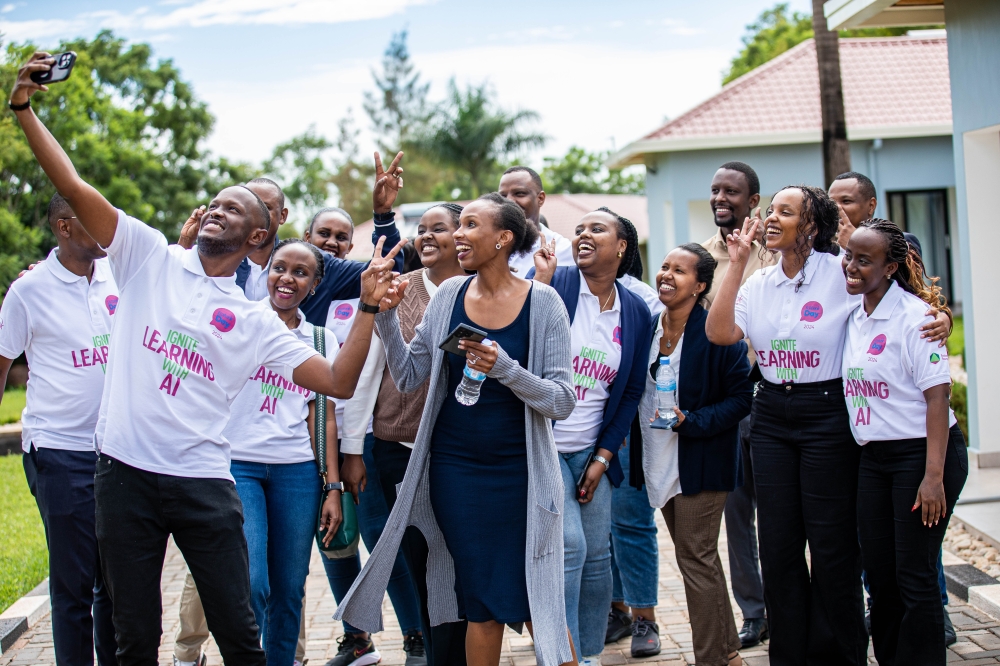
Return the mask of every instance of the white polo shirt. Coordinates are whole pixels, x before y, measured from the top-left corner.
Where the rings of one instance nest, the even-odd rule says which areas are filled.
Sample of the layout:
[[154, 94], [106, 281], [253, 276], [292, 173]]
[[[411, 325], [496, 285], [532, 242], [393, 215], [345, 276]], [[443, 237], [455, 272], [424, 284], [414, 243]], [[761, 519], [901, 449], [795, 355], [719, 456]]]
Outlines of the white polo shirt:
[[31, 447], [78, 451], [94, 451], [94, 433], [98, 418], [112, 326], [119, 299], [118, 292], [107, 258], [95, 261], [92, 281], [69, 271], [60, 263], [56, 247], [49, 254], [46, 260], [12, 283], [0, 307], [0, 355], [13, 360], [24, 352], [30, 367], [25, 408], [22, 414], [22, 447], [26, 453]]
[[651, 286], [640, 280], [627, 274], [617, 279], [621, 284], [634, 293], [642, 298], [649, 308], [651, 314], [660, 314], [666, 308], [659, 299], [658, 293]]
[[558, 266], [575, 266], [570, 240], [560, 234], [543, 225], [539, 225], [541, 234], [528, 252], [522, 255], [512, 255], [509, 260], [509, 265], [512, 269], [516, 269], [513, 274], [524, 279], [534, 266], [533, 254], [541, 248], [541, 236], [545, 236], [547, 241], [556, 240], [556, 257]]
[[151, 472], [184, 477], [232, 479], [230, 472], [230, 446], [222, 432], [230, 418], [230, 404], [261, 365], [290, 381], [293, 369], [317, 353], [296, 337], [265, 302], [250, 302], [232, 277], [207, 277], [196, 248], [189, 250], [168, 243], [162, 233], [119, 211], [117, 230], [108, 251], [111, 267], [121, 292], [97, 430], [98, 447], [104, 453], [127, 464]]
[[271, 263], [270, 257], [265, 265], [261, 266], [248, 257], [247, 261], [249, 265], [250, 272], [244, 287], [244, 292], [248, 300], [253, 301], [258, 301], [267, 299], [269, 295], [267, 284], [268, 276]]
[[[870, 441], [894, 440], [926, 437], [926, 403], [923, 392], [931, 387], [951, 382], [947, 349], [926, 338], [921, 338], [921, 326], [935, 319], [926, 315], [929, 306], [916, 296], [905, 291], [894, 282], [871, 315], [867, 315], [861, 304], [854, 310], [849, 322], [843, 360], [844, 393], [855, 438], [862, 446]], [[949, 427], [957, 422], [954, 414], [949, 408]]]
[[611, 308], [601, 313], [601, 304], [590, 290], [586, 280], [581, 272], [579, 298], [571, 329], [573, 381], [577, 404], [569, 417], [554, 423], [553, 434], [557, 450], [561, 453], [574, 453], [594, 446], [600, 434], [606, 404], [620, 365], [622, 348], [621, 339], [620, 297], [617, 293]]
[[[331, 301], [328, 313], [326, 328], [335, 334], [341, 347], [344, 343], [352, 327], [358, 311], [359, 298]], [[348, 399], [333, 399], [336, 406], [335, 412], [338, 431], [338, 438], [343, 438], [345, 429], [344, 414]], [[369, 415], [366, 435], [372, 432], [372, 422], [371, 413]]]
[[[261, 365], [257, 369], [232, 403], [230, 419], [222, 434], [230, 442], [232, 459], [267, 464], [284, 464], [306, 462], [315, 459], [307, 423], [310, 402], [315, 401], [315, 393], [299, 386]], [[300, 325], [291, 331], [297, 339], [309, 346], [313, 346], [313, 325], [307, 322], [303, 313], [299, 311]], [[333, 360], [340, 349], [335, 335], [327, 330], [326, 335], [327, 358]], [[328, 414], [332, 417], [332, 405]]]
[[749, 277], [740, 289], [735, 306], [735, 323], [743, 332], [756, 352], [758, 364], [765, 380], [774, 383], [810, 383], [840, 378], [847, 319], [862, 297], [848, 295], [840, 259], [830, 254], [811, 251], [805, 267], [804, 282], [796, 289], [802, 273], [788, 279], [779, 263], [759, 270]]

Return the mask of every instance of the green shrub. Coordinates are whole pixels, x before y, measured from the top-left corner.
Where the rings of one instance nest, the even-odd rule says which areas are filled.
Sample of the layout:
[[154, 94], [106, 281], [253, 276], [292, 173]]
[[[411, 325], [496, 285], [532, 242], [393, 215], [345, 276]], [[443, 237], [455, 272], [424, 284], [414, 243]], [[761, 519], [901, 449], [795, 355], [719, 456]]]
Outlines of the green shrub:
[[0, 513], [3, 517], [3, 528], [0, 532], [0, 611], [4, 610], [25, 593], [31, 590], [48, 575], [48, 556], [43, 525], [35, 502], [29, 491], [22, 465], [21, 455], [0, 456]]
[[955, 414], [958, 424], [968, 444], [968, 414], [967, 391], [967, 385], [956, 382], [952, 384], [951, 399], [951, 407]]

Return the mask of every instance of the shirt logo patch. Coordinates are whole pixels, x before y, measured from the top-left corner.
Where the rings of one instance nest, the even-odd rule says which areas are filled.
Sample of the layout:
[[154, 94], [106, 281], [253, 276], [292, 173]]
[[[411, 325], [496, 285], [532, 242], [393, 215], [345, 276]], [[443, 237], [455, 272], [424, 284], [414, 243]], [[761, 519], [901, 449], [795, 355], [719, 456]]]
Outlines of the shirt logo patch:
[[941, 359], [940, 355], [937, 353], [932, 353], [929, 360], [933, 364], [937, 364]]
[[878, 334], [871, 342], [867, 353], [871, 355], [878, 355], [882, 353], [886, 347], [887, 341], [885, 334]]
[[349, 303], [342, 303], [335, 308], [334, 317], [338, 320], [347, 320], [351, 318], [354, 311], [352, 305]]
[[823, 307], [819, 302], [813, 301], [809, 301], [803, 307], [800, 316], [800, 321], [815, 322], [821, 318], [823, 314]]
[[621, 330], [620, 326], [616, 326], [613, 331], [613, 342], [620, 346], [622, 345]]
[[224, 308], [219, 308], [214, 311], [210, 324], [223, 333], [228, 332], [235, 326], [236, 320], [235, 314], [229, 310]]
[[114, 315], [118, 304], [119, 300], [118, 296], [114, 295], [110, 295], [106, 297], [105, 302], [106, 307], [110, 315]]

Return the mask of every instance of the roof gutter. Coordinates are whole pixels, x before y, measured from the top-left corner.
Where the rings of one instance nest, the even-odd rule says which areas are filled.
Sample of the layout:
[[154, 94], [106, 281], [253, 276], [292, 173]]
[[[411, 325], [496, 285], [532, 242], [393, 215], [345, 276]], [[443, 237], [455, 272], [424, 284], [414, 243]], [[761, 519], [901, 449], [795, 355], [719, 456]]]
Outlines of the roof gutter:
[[[822, 143], [821, 130], [779, 133], [766, 133], [639, 140], [631, 143], [609, 157], [606, 164], [609, 169], [619, 169], [644, 162], [647, 155], [677, 152], [748, 147]], [[911, 125], [907, 126], [848, 128], [848, 140], [854, 141], [927, 137], [934, 136], [951, 136], [952, 124], [935, 125]]]
[[828, 0], [824, 5], [824, 13], [830, 30], [866, 27], [897, 27], [944, 24], [945, 20], [943, 1], [933, 5], [895, 5], [899, 0]]

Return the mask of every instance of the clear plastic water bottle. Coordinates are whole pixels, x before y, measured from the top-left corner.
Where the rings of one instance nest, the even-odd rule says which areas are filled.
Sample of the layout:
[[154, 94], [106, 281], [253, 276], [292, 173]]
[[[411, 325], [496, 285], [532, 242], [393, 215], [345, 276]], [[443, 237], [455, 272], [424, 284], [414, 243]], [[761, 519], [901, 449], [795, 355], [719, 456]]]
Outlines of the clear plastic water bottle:
[[[463, 376], [455, 392], [455, 397], [458, 402], [465, 406], [470, 406], [476, 404], [479, 398], [481, 387], [487, 376], [486, 373], [481, 372], [472, 368], [466, 363], [464, 367]], [[489, 340], [484, 339], [481, 344], [487, 345], [491, 344]]]
[[676, 425], [678, 419], [674, 411], [676, 404], [676, 389], [677, 383], [675, 369], [671, 367], [669, 358], [660, 358], [660, 366], [657, 371], [656, 387], [657, 407], [660, 416], [654, 420], [650, 427], [668, 429]]

